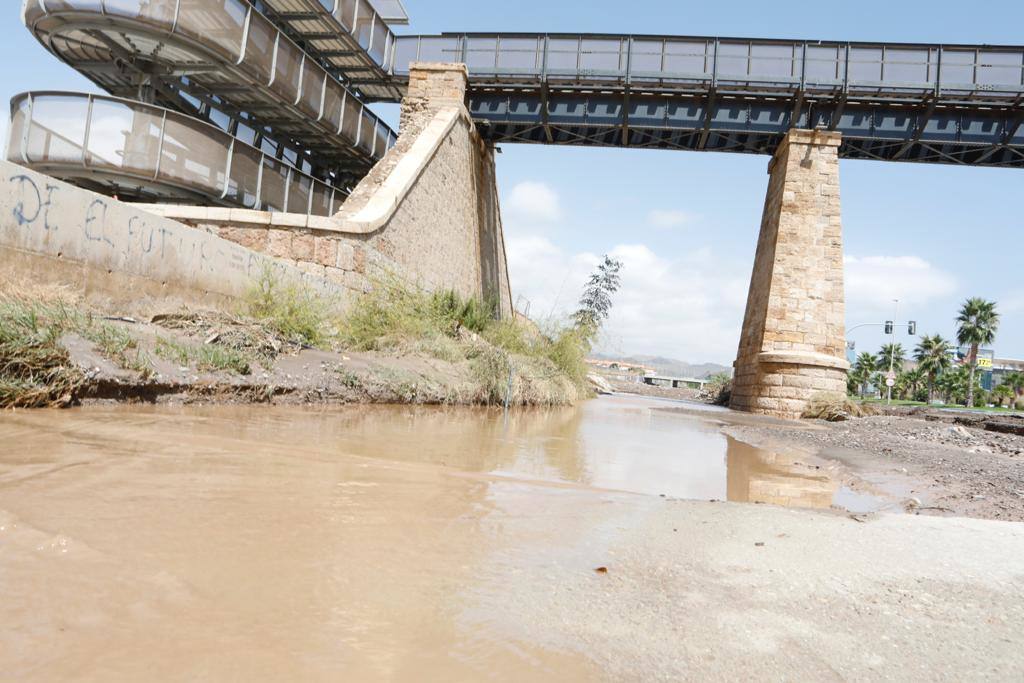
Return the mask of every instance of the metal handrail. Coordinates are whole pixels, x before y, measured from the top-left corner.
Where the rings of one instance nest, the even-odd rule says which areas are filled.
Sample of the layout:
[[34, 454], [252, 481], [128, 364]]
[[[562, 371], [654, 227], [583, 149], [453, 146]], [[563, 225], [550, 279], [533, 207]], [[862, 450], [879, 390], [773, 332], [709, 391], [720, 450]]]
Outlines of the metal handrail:
[[[472, 77], [501, 76], [531, 76], [550, 80], [611, 81], [622, 84], [631, 79], [646, 78], [670, 82], [682, 80], [716, 80], [720, 82], [779, 83], [797, 84], [810, 89], [820, 86], [841, 86], [843, 90], [879, 88], [902, 92], [909, 90], [957, 94], [982, 93], [989, 97], [1004, 93], [1009, 101], [1024, 93], [1024, 47], [902, 44], [612, 35], [494, 34], [401, 35], [397, 40], [393, 75], [405, 76], [411, 62], [464, 56]], [[672, 66], [687, 64], [685, 70]]]
[[[263, 91], [279, 98], [283, 104], [303, 113], [310, 122], [347, 141], [355, 148], [363, 149], [373, 159], [380, 159], [397, 139], [397, 134], [332, 74], [321, 66], [252, 5], [242, 0], [225, 0], [203, 9], [206, 22], [215, 26], [235, 25], [239, 35], [227, 39], [210, 37], [211, 30], [190, 12], [181, 10], [181, 0], [169, 0], [151, 5], [141, 0], [136, 0], [136, 9], [126, 12], [123, 2], [116, 10], [107, 6], [107, 0], [101, 0], [98, 13], [93, 3], [74, 6], [82, 0], [62, 0], [60, 7], [48, 6], [45, 0], [24, 0], [23, 15], [26, 24], [51, 51], [56, 53], [51, 35], [40, 35], [48, 30], [39, 25], [50, 17], [61, 17], [63, 23], [51, 28], [58, 32], [68, 32], [91, 23], [101, 28], [116, 24], [165, 40], [172, 36], [183, 45], [206, 56], [216, 55], [228, 71], [242, 74]], [[256, 52], [249, 46], [252, 38], [251, 26], [254, 21], [264, 22], [276, 34], [269, 69], [250, 55]], [[364, 148], [364, 141], [350, 138], [346, 131], [346, 118], [350, 115], [374, 120], [374, 129], [387, 131], [383, 145], [372, 138]], [[295, 54], [300, 61], [293, 79], [285, 83], [279, 82], [277, 66], [279, 60], [286, 51], [290, 57]], [[327, 101], [342, 102], [340, 110], [326, 111]], [[304, 92], [307, 83], [316, 84], [316, 92]], [[329, 87], [339, 93], [329, 101], [327, 94]], [[169, 9], [173, 3], [173, 12], [159, 13], [158, 8]]]
[[[323, 216], [332, 215], [348, 195], [344, 189], [332, 186], [226, 133], [212, 124], [162, 107], [111, 96], [59, 91], [35, 91], [16, 95], [11, 102], [11, 121], [8, 159], [29, 167], [52, 169], [59, 173], [77, 176], [97, 175], [134, 180], [203, 195], [218, 202], [271, 211], [287, 211], [293, 186], [309, 186], [309, 197], [301, 211], [291, 211]], [[158, 138], [153, 138], [152, 131], [118, 130], [121, 140], [96, 134], [96, 102], [109, 102], [125, 107], [134, 117], [141, 113], [160, 120]], [[179, 173], [172, 173], [166, 164], [165, 148], [169, 142], [181, 150], [202, 150], [210, 156], [211, 145], [224, 152], [219, 166], [209, 168], [205, 183], [202, 174], [194, 173], [188, 180], [188, 164], [201, 165], [193, 159], [199, 155], [180, 153]], [[274, 168], [279, 164], [287, 168], [284, 197], [279, 206], [271, 204], [265, 192], [263, 168]], [[66, 131], [67, 116], [75, 111], [68, 100], [80, 100], [85, 106], [85, 121], [81, 140], [73, 139]], [[61, 103], [61, 130], [55, 130], [39, 117], [39, 108], [50, 99]], [[234, 161], [243, 155], [256, 163], [255, 178], [235, 166]], [[166, 130], [170, 121], [196, 136], [187, 140], [183, 134], [173, 139]], [[102, 146], [123, 160], [121, 166], [97, 155], [94, 149]], [[138, 151], [132, 152], [132, 166], [122, 165], [133, 147], [137, 150], [154, 146], [156, 151], [140, 158]], [[51, 155], [55, 140], [72, 152], [68, 154]], [[34, 140], [41, 132], [45, 138], [39, 154]], [[245, 188], [253, 189], [253, 203], [245, 203]], [[241, 201], [232, 198], [232, 183], [241, 196]], [[327, 200], [316, 205], [316, 197]]]

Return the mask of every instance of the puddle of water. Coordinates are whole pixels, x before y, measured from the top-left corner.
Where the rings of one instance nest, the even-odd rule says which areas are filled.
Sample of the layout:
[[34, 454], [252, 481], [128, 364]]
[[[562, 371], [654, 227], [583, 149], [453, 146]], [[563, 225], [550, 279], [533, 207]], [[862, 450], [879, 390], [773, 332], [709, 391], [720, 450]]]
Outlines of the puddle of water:
[[[502, 615], [503, 578], [532, 567], [569, 566], [591, 575], [594, 559], [616, 531], [668, 497], [769, 502], [807, 507], [828, 507], [841, 489], [823, 473], [802, 471], [792, 460], [723, 437], [711, 423], [658, 410], [658, 401], [610, 397], [577, 408], [515, 413], [506, 420], [496, 411], [390, 407], [315, 409], [251, 407], [170, 408], [126, 407], [0, 414], [0, 585], [6, 586], [0, 612], [5, 629], [0, 669], [15, 679], [144, 680], [155, 670], [183, 671], [181, 678], [216, 680], [520, 680], [523, 671], [564, 680], [598, 677], [589, 657], [510, 636]], [[529, 584], [515, 599], [545, 602], [545, 586]]]
[[[660, 409], [670, 402], [618, 396], [588, 402], [579, 407], [515, 412], [506, 417], [493, 410], [398, 406], [359, 406], [323, 409], [228, 406], [193, 408], [123, 407], [59, 413], [28, 413], [0, 421], [0, 436], [26, 444], [22, 452], [3, 459], [0, 467], [20, 466], [21, 476], [31, 476], [35, 459], [47, 462], [56, 454], [73, 456], [78, 446], [99, 444], [109, 437], [138, 444], [123, 455], [148, 455], [168, 447], [215, 445], [225, 438], [241, 439], [247, 449], [257, 445], [281, 455], [293, 454], [328, 461], [338, 456], [355, 456], [379, 461], [437, 466], [463, 472], [687, 499], [769, 503], [797, 507], [826, 508], [853, 497], [824, 471], [812, 468], [792, 456], [756, 448], [721, 434], [718, 423]], [[175, 444], [153, 443], [146, 435], [174, 423]]]

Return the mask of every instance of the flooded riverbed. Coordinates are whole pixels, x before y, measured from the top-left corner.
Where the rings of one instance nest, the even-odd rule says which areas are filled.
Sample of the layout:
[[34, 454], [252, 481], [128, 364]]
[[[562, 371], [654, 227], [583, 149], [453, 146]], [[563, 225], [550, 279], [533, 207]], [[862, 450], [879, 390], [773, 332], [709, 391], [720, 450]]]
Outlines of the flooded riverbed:
[[556, 641], [526, 637], [507, 614], [530, 604], [542, 610], [550, 588], [540, 577], [568, 569], [590, 579], [594, 567], [614, 561], [609, 541], [667, 499], [757, 501], [823, 509], [843, 500], [843, 488], [828, 473], [791, 456], [761, 451], [722, 436], [716, 423], [673, 413], [662, 402], [618, 397], [591, 401], [578, 408], [510, 414], [482, 410], [363, 406], [323, 409], [252, 407], [161, 408], [125, 407], [0, 414], [0, 623], [5, 624], [0, 670], [16, 679], [142, 680], [164, 671], [168, 679], [244, 680], [514, 678], [524, 671], [572, 677], [592, 673], [593, 659]]

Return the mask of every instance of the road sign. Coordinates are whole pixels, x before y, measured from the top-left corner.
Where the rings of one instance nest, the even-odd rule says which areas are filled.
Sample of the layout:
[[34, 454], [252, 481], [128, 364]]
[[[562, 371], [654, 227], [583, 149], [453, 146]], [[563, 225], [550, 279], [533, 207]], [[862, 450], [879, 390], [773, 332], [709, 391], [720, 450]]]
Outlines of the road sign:
[[886, 375], [887, 380], [894, 381], [897, 379], [897, 375], [896, 375], [895, 371], [890, 370]]
[[886, 381], [886, 386], [890, 388], [894, 387], [896, 384], [896, 379], [891, 377], [888, 377]]

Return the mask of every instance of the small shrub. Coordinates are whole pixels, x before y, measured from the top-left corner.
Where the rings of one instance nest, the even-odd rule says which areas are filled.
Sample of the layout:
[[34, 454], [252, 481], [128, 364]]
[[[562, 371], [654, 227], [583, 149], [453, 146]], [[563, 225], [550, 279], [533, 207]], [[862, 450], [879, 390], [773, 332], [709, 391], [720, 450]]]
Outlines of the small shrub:
[[533, 341], [528, 337], [526, 328], [516, 320], [501, 320], [493, 323], [483, 331], [482, 336], [486, 341], [510, 353], [519, 354], [529, 354]]
[[577, 328], [564, 328], [553, 333], [549, 340], [542, 341], [539, 345], [541, 354], [549, 360], [577, 386], [582, 386], [586, 383], [587, 369], [585, 361], [589, 346], [589, 342]]
[[728, 406], [731, 400], [732, 384], [732, 377], [726, 373], [720, 373], [711, 377], [708, 383], [705, 387], [702, 393], [702, 397], [706, 400], [715, 405], [722, 406]]
[[434, 316], [430, 298], [422, 292], [413, 290], [396, 281], [386, 280], [375, 283], [372, 291], [358, 296], [340, 325], [339, 334], [341, 343], [348, 348], [360, 351], [382, 350], [394, 347], [410, 340], [424, 339], [442, 333], [441, 328]]
[[295, 284], [283, 284], [267, 267], [245, 297], [245, 314], [263, 323], [287, 340], [313, 347], [322, 347], [327, 341], [327, 326], [332, 314], [332, 306], [306, 288]]
[[430, 300], [431, 311], [443, 328], [449, 328], [451, 332], [458, 332], [461, 328], [477, 334], [482, 333], [498, 319], [497, 301], [492, 299], [482, 300], [477, 298], [463, 299], [455, 290], [445, 290], [433, 294]]

